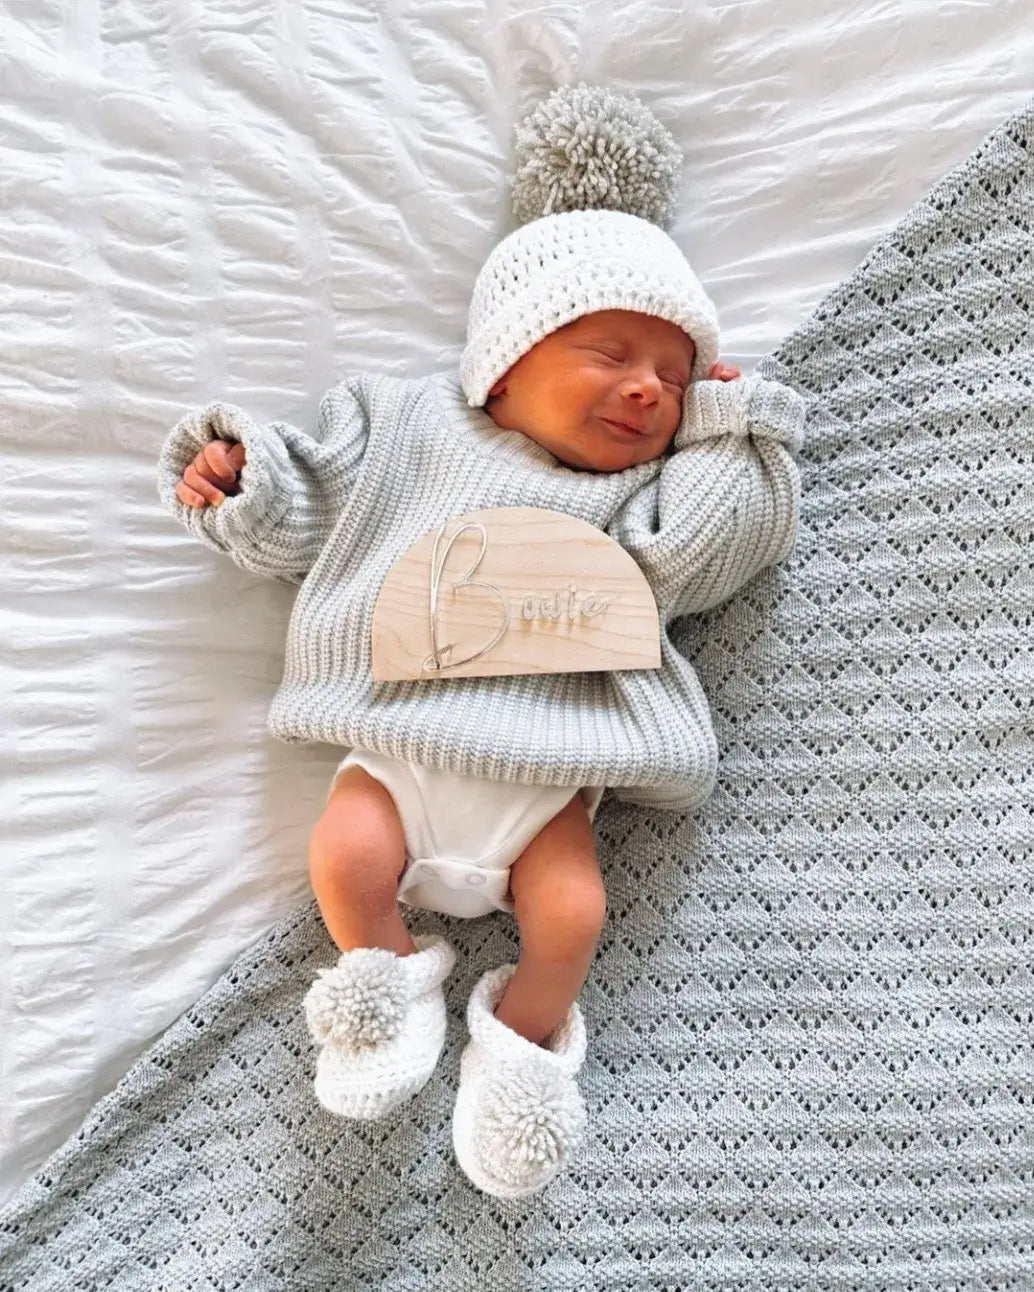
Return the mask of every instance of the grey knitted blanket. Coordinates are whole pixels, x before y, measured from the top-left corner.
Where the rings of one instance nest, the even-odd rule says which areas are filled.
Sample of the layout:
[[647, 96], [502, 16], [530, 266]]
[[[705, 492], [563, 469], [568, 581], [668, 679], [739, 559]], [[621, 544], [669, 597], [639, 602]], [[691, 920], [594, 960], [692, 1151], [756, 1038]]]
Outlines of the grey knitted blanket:
[[313, 907], [298, 912], [250, 949], [95, 1108], [80, 1130], [0, 1214], [0, 1289], [556, 1289], [1016, 1289], [1034, 1288], [1034, 770], [1034, 393], [1034, 107], [1009, 121], [931, 193], [761, 369], [803, 392], [809, 402], [801, 537], [791, 558], [725, 606], [685, 624], [681, 641], [711, 696], [722, 759], [716, 794], [690, 819], [607, 803], [597, 824], [610, 901], [609, 926], [582, 999], [591, 1041], [581, 1083], [591, 1115], [589, 1139], [575, 1166], [540, 1197], [508, 1204], [477, 1193], [453, 1165], [449, 1130], [467, 995], [478, 975], [516, 953], [515, 926], [504, 916], [468, 922], [420, 916], [416, 929], [444, 928], [461, 955], [446, 989], [453, 1021], [438, 1074], [402, 1115], [364, 1127], [336, 1121], [316, 1105], [300, 1001], [317, 968], [335, 958]]

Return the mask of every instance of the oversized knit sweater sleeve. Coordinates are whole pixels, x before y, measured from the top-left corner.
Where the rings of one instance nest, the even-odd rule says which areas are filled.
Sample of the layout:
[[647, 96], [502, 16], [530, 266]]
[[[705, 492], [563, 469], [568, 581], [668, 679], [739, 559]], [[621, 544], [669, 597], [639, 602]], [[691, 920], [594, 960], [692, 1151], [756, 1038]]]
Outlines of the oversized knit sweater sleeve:
[[701, 381], [691, 385], [685, 398], [683, 419], [673, 443], [674, 451], [657, 477], [630, 499], [608, 528], [647, 574], [665, 622], [683, 614], [706, 610], [724, 601], [762, 569], [783, 559], [792, 548], [797, 528], [801, 483], [794, 456], [802, 445], [803, 404], [798, 394], [781, 384], [753, 377], [733, 382]]
[[[160, 453], [158, 488], [161, 499], [183, 525], [205, 544], [226, 554], [244, 568], [294, 585], [302, 582], [334, 526], [356, 480], [368, 438], [368, 417], [360, 385], [354, 380], [332, 388], [320, 402], [316, 438], [283, 423], [260, 424], [235, 405], [214, 402], [184, 417], [170, 432]], [[204, 445], [215, 439], [243, 443], [247, 460], [239, 478], [240, 493], [227, 496], [221, 504], [194, 508], [176, 498], [176, 487], [184, 470]]]

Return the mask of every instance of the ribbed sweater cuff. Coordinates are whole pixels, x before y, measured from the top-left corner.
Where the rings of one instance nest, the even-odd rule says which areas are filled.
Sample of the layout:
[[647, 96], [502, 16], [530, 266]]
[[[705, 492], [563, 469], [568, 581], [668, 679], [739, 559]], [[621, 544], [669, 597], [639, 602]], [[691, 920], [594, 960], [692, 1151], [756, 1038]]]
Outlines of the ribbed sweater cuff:
[[[163, 446], [159, 459], [158, 488], [162, 502], [193, 532], [226, 541], [260, 534], [282, 518], [290, 502], [291, 463], [282, 440], [234, 405], [214, 403], [185, 416], [170, 432]], [[204, 446], [216, 439], [243, 443], [247, 460], [238, 478], [240, 493], [227, 496], [220, 505], [195, 508], [176, 498], [176, 489], [184, 470]]]
[[800, 449], [803, 441], [804, 406], [802, 398], [793, 390], [785, 385], [760, 378], [751, 378], [746, 406], [747, 429], [752, 434], [766, 436], [784, 443], [789, 450], [795, 453]]
[[729, 435], [754, 435], [783, 442], [794, 453], [802, 444], [803, 402], [798, 394], [784, 385], [757, 377], [749, 377], [730, 382], [707, 380], [692, 383], [685, 396], [683, 419], [675, 440], [676, 449], [693, 442]]

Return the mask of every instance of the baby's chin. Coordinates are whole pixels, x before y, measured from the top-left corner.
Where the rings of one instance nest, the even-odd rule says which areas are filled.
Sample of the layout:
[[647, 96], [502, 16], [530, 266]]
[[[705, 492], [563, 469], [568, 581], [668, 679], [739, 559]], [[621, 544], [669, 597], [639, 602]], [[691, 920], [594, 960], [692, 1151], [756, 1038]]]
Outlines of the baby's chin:
[[549, 449], [560, 461], [573, 468], [598, 472], [611, 472], [623, 470], [663, 456], [665, 451], [663, 446], [655, 451], [647, 453], [619, 447], [605, 450], [587, 450], [583, 452], [569, 454], [563, 447]]
[[577, 436], [567, 441], [561, 433], [540, 430], [533, 432], [525, 429], [521, 432], [545, 449], [562, 463], [573, 469], [600, 472], [620, 471], [666, 455], [668, 444], [656, 442], [651, 446], [634, 441], [623, 442], [605, 437]]

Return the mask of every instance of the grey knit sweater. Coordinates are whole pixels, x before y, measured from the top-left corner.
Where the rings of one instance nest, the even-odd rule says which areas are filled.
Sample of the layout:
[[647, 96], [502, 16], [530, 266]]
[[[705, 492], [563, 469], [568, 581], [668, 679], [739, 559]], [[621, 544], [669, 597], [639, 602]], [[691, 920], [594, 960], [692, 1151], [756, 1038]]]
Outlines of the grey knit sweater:
[[[270, 730], [284, 741], [323, 741], [362, 748], [451, 771], [525, 783], [608, 786], [621, 798], [648, 806], [692, 811], [709, 796], [717, 770], [717, 747], [706, 700], [691, 664], [673, 648], [666, 628], [676, 616], [717, 606], [760, 570], [788, 555], [796, 530], [801, 485], [793, 456], [801, 446], [802, 403], [788, 387], [756, 378], [691, 384], [671, 454], [615, 473], [572, 470], [524, 433], [499, 429], [483, 409], [470, 409], [454, 375], [443, 373], [410, 381], [370, 374], [349, 379], [331, 389], [320, 405], [316, 439], [283, 424], [259, 425], [233, 405], [214, 403], [183, 418], [170, 433], [160, 454], [161, 499], [198, 538], [250, 570], [301, 586], [290, 621], [283, 678], [269, 713]], [[391, 566], [421, 535], [455, 516], [478, 509], [520, 505], [549, 508], [588, 521], [620, 543], [642, 569], [656, 597], [662, 625], [660, 669], [374, 683], [371, 676], [371, 625], [375, 598]], [[183, 470], [203, 445], [216, 437], [245, 444], [241, 491], [217, 506], [193, 509], [174, 497]]]

